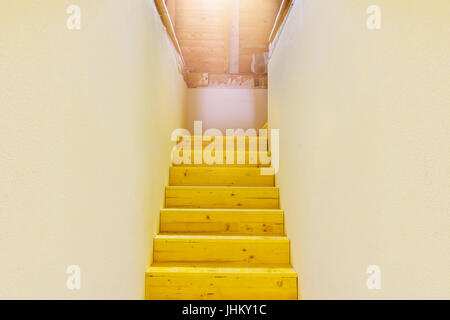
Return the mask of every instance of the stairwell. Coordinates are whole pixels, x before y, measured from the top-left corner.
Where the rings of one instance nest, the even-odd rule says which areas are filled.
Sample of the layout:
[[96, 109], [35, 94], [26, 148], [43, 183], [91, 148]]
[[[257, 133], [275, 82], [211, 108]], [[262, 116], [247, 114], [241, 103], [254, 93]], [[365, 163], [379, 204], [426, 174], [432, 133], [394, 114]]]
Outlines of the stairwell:
[[[245, 151], [234, 152], [234, 164], [208, 165], [204, 163], [174, 165], [170, 166], [169, 184], [166, 188], [165, 199], [165, 206], [160, 213], [160, 233], [154, 237], [153, 265], [146, 271], [146, 299], [153, 300], [290, 300], [298, 298], [297, 274], [290, 264], [290, 243], [284, 232], [284, 212], [279, 209], [279, 192], [273, 175], [261, 175], [260, 168], [271, 164], [262, 164], [260, 153], [250, 147], [250, 141], [259, 137], [245, 137]], [[200, 146], [200, 150], [190, 149], [190, 157], [197, 151], [205, 153], [210, 142], [203, 142]], [[237, 164], [240, 153], [244, 153], [245, 163]], [[252, 153], [256, 153], [257, 163], [251, 163]], [[223, 155], [225, 164], [226, 149], [224, 145]]]

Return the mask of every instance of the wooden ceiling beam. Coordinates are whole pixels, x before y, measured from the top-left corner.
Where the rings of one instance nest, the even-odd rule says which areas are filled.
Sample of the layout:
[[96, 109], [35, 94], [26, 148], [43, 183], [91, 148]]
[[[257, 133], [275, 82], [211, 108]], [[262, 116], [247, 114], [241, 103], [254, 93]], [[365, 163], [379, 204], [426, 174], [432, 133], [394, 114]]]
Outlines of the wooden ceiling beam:
[[[183, 54], [186, 73], [196, 73], [190, 76], [189, 81], [205, 85], [205, 75], [218, 74], [222, 80], [214, 80], [222, 86], [226, 83], [247, 83], [242, 74], [252, 74], [252, 61], [254, 55], [269, 51], [269, 44], [268, 40], [275, 24], [277, 15], [283, 0], [154, 0], [165, 3], [169, 13], [179, 49]], [[254, 80], [259, 85], [264, 84], [264, 80]], [[253, 75], [259, 79], [261, 75]], [[213, 75], [213, 79], [218, 77]], [[241, 76], [237, 78], [233, 76]]]
[[230, 0], [230, 24], [229, 28], [230, 32], [229, 51], [229, 73], [233, 74], [234, 73], [239, 73], [239, 37], [240, 33], [239, 22], [239, 18], [240, 0]]
[[157, 8], [159, 14], [168, 34], [183, 63], [184, 65], [184, 59], [183, 54], [178, 41], [172, 21], [165, 3], [164, 0], [154, 0], [156, 8]]
[[272, 43], [275, 38], [277, 35], [284, 21], [293, 2], [293, 0], [283, 0], [280, 7], [273, 27], [270, 34], [269, 39], [269, 43]]

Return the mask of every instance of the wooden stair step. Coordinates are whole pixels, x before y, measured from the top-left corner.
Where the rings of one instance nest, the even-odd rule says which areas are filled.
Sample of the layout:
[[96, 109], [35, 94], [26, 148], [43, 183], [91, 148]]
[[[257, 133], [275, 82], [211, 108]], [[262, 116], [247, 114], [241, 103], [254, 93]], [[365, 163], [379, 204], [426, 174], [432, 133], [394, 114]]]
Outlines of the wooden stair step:
[[[173, 165], [176, 166], [184, 165], [191, 166], [193, 165], [198, 166], [209, 166], [213, 165], [224, 166], [261, 166], [263, 167], [270, 166], [271, 160], [271, 152], [247, 151], [233, 151], [228, 157], [228, 164], [227, 161], [227, 152], [222, 151], [222, 155], [216, 154], [214, 150], [209, 153], [202, 150], [190, 150], [173, 150], [172, 153]], [[185, 152], [189, 152], [186, 160], [184, 157]], [[200, 159], [199, 163], [195, 163], [196, 159]]]
[[208, 164], [204, 163], [198, 164], [190, 163], [186, 164], [182, 163], [180, 164], [172, 163], [172, 166], [177, 167], [221, 167], [232, 168], [239, 167], [237, 168], [243, 167], [264, 168], [270, 167], [270, 164], [262, 164], [258, 163], [254, 164], [244, 163], [245, 164], [236, 163], [236, 162], [232, 164], [225, 164], [227, 163], [219, 164], [214, 163], [212, 164]]
[[[250, 151], [248, 150], [256, 151], [260, 150], [267, 151], [268, 142], [267, 138], [263, 138], [252, 136], [232, 136], [231, 140], [227, 140], [230, 139], [226, 136], [220, 137], [211, 136], [213, 137], [192, 136], [194, 137], [183, 137], [178, 141], [179, 145], [188, 146], [192, 149], [198, 150], [208, 148], [216, 148], [216, 142], [218, 147], [220, 144], [222, 150], [227, 150], [227, 145], [229, 150], [239, 151]], [[187, 140], [190, 138], [192, 140]]]
[[274, 186], [274, 175], [262, 175], [259, 168], [218, 167], [170, 167], [169, 178], [169, 185], [174, 186]]
[[275, 187], [217, 187], [210, 186], [206, 187], [200, 186], [167, 186], [165, 196], [165, 204], [166, 208], [221, 208], [264, 209], [279, 209], [279, 189]]
[[285, 237], [250, 236], [190, 235], [157, 235], [154, 239], [154, 262], [215, 262], [220, 263], [224, 266], [242, 266], [272, 264], [289, 264], [290, 258], [289, 252], [290, 248], [289, 240]]
[[194, 145], [192, 141], [191, 146], [191, 150], [222, 150], [223, 152], [227, 151], [250, 151], [257, 152], [255, 151], [268, 152], [267, 145], [260, 146], [257, 141], [251, 143], [245, 142], [246, 143], [240, 142], [241, 143], [235, 142], [229, 146], [223, 141], [222, 145], [218, 144], [217, 146], [215, 142], [208, 141], [203, 143], [202, 145]]
[[243, 141], [246, 143], [258, 143], [261, 141], [265, 142], [267, 141], [267, 137], [253, 136], [235, 136], [237, 135], [232, 136], [228, 136], [224, 135], [225, 136], [183, 136], [179, 137], [178, 142], [177, 140], [178, 143], [190, 139], [190, 144], [194, 144], [195, 139], [199, 139], [196, 141], [200, 141], [204, 144], [208, 144], [218, 139], [222, 138], [222, 143], [226, 145], [227, 139], [231, 138], [235, 145], [238, 141], [242, 142]]
[[223, 234], [246, 235], [275, 235], [280, 236], [284, 235], [284, 211], [275, 209], [179, 209], [167, 208], [161, 210], [160, 221], [160, 229], [161, 233], [205, 234]]
[[297, 299], [297, 273], [289, 266], [278, 268], [240, 268], [218, 267], [197, 267], [175, 266], [159, 266], [155, 264], [146, 271], [146, 299], [153, 300], [293, 300]]

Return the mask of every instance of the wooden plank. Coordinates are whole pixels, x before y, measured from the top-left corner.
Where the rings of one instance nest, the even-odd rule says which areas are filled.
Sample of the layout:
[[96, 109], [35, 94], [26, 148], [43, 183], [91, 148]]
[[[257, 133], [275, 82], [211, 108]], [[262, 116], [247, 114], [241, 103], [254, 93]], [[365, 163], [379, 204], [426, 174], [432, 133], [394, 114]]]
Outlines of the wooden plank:
[[254, 41], [245, 41], [245, 40], [240, 42], [240, 54], [241, 56], [247, 54], [251, 56], [254, 53], [260, 53], [267, 52], [268, 50], [268, 44], [266, 43], [258, 43]]
[[187, 68], [191, 71], [194, 72], [202, 73], [215, 72], [219, 72], [224, 69], [223, 68], [223, 61], [221, 64], [220, 62], [212, 63], [202, 62], [200, 61], [196, 63], [195, 64], [191, 63], [192, 64], [186, 63]]
[[185, 80], [188, 85], [190, 88], [203, 87], [207, 87], [209, 82], [208, 75], [207, 73], [202, 73], [186, 72], [184, 76], [185, 76]]
[[[253, 89], [255, 86], [255, 78], [253, 74], [214, 74], [210, 73], [210, 87], [217, 87], [240, 88], [246, 88]], [[246, 71], [242, 70], [240, 66], [240, 71]], [[240, 60], [239, 63], [242, 65]]]
[[[250, 151], [254, 152], [259, 151], [263, 152], [267, 151], [268, 141], [267, 136], [214, 136], [210, 137], [194, 136], [184, 136], [179, 139], [177, 143], [184, 147], [185, 142], [191, 149], [198, 150], [202, 149], [215, 150], [221, 150], [224, 152], [232, 150], [243, 153], [245, 150], [246, 152]], [[270, 156], [270, 153], [267, 155]]]
[[160, 224], [160, 233], [203, 234], [220, 234], [243, 235], [263, 235], [280, 236], [284, 235], [284, 214], [282, 210], [271, 209], [171, 209], [161, 209]]
[[180, 55], [181, 56], [181, 60], [183, 60], [183, 56], [182, 51], [179, 44], [172, 21], [165, 3], [164, 0], [154, 0], [159, 14], [164, 25], [165, 26], [169, 36], [173, 42], [174, 46]]
[[180, 45], [183, 46], [203, 46], [216, 47], [225, 48], [225, 42], [221, 40], [216, 40], [200, 39], [196, 40], [184, 39], [180, 39]]
[[176, 29], [176, 1], [178, 0], [166, 0], [166, 6], [170, 17], [172, 22], [173, 27]]
[[286, 237], [244, 236], [196, 235], [158, 235], [154, 237], [153, 261], [156, 263], [161, 262], [210, 262], [219, 263], [223, 266], [231, 265], [234, 266], [241, 266], [281, 264], [289, 264], [290, 260], [289, 241]]
[[220, 16], [213, 16], [210, 15], [206, 16], [198, 16], [194, 17], [190, 16], [186, 16], [182, 18], [178, 17], [177, 24], [177, 28], [182, 29], [192, 28], [196, 28], [206, 26], [223, 26], [224, 22], [224, 18]]
[[[251, 55], [246, 54], [244, 55], [241, 54], [240, 57], [240, 70], [243, 72], [250, 73], [251, 71], [251, 67], [252, 59]], [[253, 88], [255, 85], [254, 80], [253, 82]]]
[[284, 22], [286, 18], [291, 6], [293, 1], [291, 0], [283, 0], [281, 4], [274, 23], [273, 27], [269, 36], [269, 43], [272, 43], [280, 31], [280, 29]]
[[229, 34], [229, 73], [233, 74], [239, 73], [239, 36], [240, 32], [239, 19], [239, 0], [230, 0], [230, 20], [229, 25], [230, 29]]
[[[230, 161], [227, 161], [227, 153], [222, 151], [222, 159], [219, 155], [217, 159], [214, 151], [211, 154], [210, 158], [208, 153], [206, 157], [202, 152], [201, 159], [199, 154], [195, 157], [194, 150], [190, 150], [186, 163], [183, 158], [179, 162], [173, 162], [173, 166], [227, 166], [260, 167], [265, 167], [270, 166], [270, 160], [271, 153], [269, 152], [265, 153], [249, 151], [242, 152], [240, 151], [233, 152], [233, 154], [229, 157]], [[185, 150], [181, 150], [179, 151], [174, 151], [173, 157], [175, 158], [176, 153], [174, 152], [178, 152], [182, 158]], [[194, 163], [197, 156], [200, 160], [199, 163]], [[219, 160], [219, 159], [221, 159], [221, 164]], [[210, 160], [211, 162], [207, 161]]]
[[225, 38], [226, 38], [224, 34], [219, 32], [214, 33], [208, 32], [193, 32], [181, 31], [177, 31], [178, 38], [180, 41], [187, 40], [201, 40], [207, 42], [205, 41], [212, 40], [220, 40], [226, 43]]
[[228, 1], [227, 4], [226, 11], [225, 9], [224, 32], [223, 30], [225, 37], [225, 49], [226, 55], [224, 63], [224, 73], [228, 73], [230, 69], [230, 51], [231, 31], [231, 1]]
[[278, 188], [272, 187], [203, 187], [169, 186], [166, 189], [165, 206], [168, 208], [232, 208], [255, 209], [265, 208], [266, 209], [279, 209], [279, 192]]
[[246, 144], [249, 140], [266, 139], [266, 138], [258, 136], [259, 132], [255, 128], [256, 134], [257, 135], [251, 135], [252, 131], [247, 131], [243, 129], [233, 129], [233, 135], [227, 136], [226, 135], [220, 136], [208, 136], [206, 135], [202, 136], [198, 135], [198, 136], [193, 135], [189, 136], [180, 136], [178, 141], [182, 141], [184, 139], [191, 139], [191, 141], [194, 141], [194, 139], [201, 139], [203, 142], [208, 143], [212, 140], [213, 141], [217, 138], [223, 137], [224, 141], [228, 137], [232, 137], [235, 142], [239, 139], [245, 138]]
[[297, 275], [293, 269], [288, 267], [282, 268], [235, 268], [213, 267], [168, 267], [155, 265], [148, 269], [146, 273], [146, 299], [163, 300], [272, 300], [296, 300], [298, 295], [297, 280]]
[[223, 26], [221, 25], [215, 25], [211, 26], [204, 24], [206, 25], [192, 26], [185, 26], [182, 29], [178, 23], [177, 32], [212, 32], [216, 33], [224, 31], [223, 30]]
[[[223, 57], [213, 56], [208, 55], [204, 55], [202, 56], [197, 56], [196, 61], [198, 63], [222, 63], [223, 61]], [[185, 60], [190, 62], [193, 60], [191, 59], [187, 59]]]
[[170, 167], [169, 180], [169, 185], [174, 186], [274, 186], [274, 176], [266, 175], [261, 175], [260, 168], [237, 168], [215, 167]]
[[268, 46], [262, 45], [257, 45], [244, 43], [241, 48], [240, 55], [241, 57], [246, 56], [248, 56], [251, 60], [254, 53], [263, 53], [268, 51]]
[[182, 9], [187, 8], [185, 9], [193, 8], [197, 9], [206, 8], [223, 7], [223, 5], [229, 0], [213, 0], [215, 1], [207, 0], [179, 0], [178, 4], [178, 8]]
[[273, 23], [276, 17], [276, 13], [278, 8], [275, 8], [275, 10], [270, 9], [264, 10], [260, 10], [260, 11], [256, 16], [255, 11], [256, 10], [243, 10], [241, 7], [240, 14], [240, 23], [243, 24], [247, 24], [258, 23], [261, 21], [270, 21]]
[[178, 5], [176, 9], [176, 13], [177, 17], [178, 18], [182, 19], [186, 17], [195, 17], [216, 16], [225, 16], [224, 11], [224, 7], [181, 7]]
[[[221, 61], [226, 54], [226, 53], [224, 49], [220, 47], [208, 46], [190, 46], [182, 45], [181, 47], [185, 55], [192, 55], [196, 56], [192, 58], [205, 57], [207, 57], [211, 55], [213, 55], [216, 57], [220, 57]], [[186, 59], [186, 61], [191, 61], [191, 59]]]
[[265, 165], [261, 164], [239, 164], [235, 162], [234, 164], [229, 164], [225, 163], [221, 164], [205, 164], [207, 163], [197, 164], [192, 163], [190, 164], [171, 164], [175, 167], [224, 167], [228, 168], [241, 167], [246, 167], [263, 168], [270, 167], [270, 164]]
[[269, 35], [270, 33], [270, 28], [271, 24], [269, 22], [265, 23], [261, 23], [260, 25], [251, 25], [241, 26], [240, 30], [241, 36], [253, 36], [257, 34], [264, 34]]
[[[231, 136], [181, 136], [177, 142], [179, 145], [184, 147], [198, 150], [208, 148], [221, 149], [225, 150], [226, 149], [238, 151], [255, 151], [257, 150], [266, 151], [267, 141], [267, 134], [264, 136], [255, 135]], [[259, 134], [259, 130], [254, 129], [251, 133], [255, 133]], [[233, 132], [240, 132], [245, 133], [245, 131], [238, 129]]]

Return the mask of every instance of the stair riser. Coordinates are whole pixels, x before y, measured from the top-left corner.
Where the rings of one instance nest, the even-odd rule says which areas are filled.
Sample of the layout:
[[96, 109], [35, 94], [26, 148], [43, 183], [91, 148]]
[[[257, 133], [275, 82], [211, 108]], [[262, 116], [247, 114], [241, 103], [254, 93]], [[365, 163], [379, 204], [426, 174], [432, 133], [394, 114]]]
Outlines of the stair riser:
[[160, 231], [164, 233], [195, 234], [220, 234], [243, 235], [259, 235], [282, 236], [284, 232], [283, 212], [263, 213], [265, 212], [257, 213], [223, 212], [217, 213], [213, 211], [209, 212], [167, 212], [161, 211], [161, 226]]
[[178, 239], [155, 238], [154, 243], [154, 262], [216, 262], [224, 265], [228, 264], [233, 265], [245, 266], [271, 264], [289, 264], [289, 240], [285, 239], [281, 240], [247, 240], [225, 239], [198, 239], [194, 238]]
[[270, 164], [236, 164], [238, 163], [230, 164], [225, 164], [227, 163], [219, 164], [204, 164], [206, 163], [198, 164], [193, 164], [195, 163], [187, 164], [182, 163], [180, 164], [172, 163], [173, 168], [174, 167], [204, 167], [209, 168], [214, 167], [235, 168], [250, 168], [248, 167], [255, 168], [263, 168], [270, 167]]
[[221, 150], [224, 152], [231, 150], [235, 151], [246, 152], [250, 151], [255, 152], [259, 151], [264, 152], [268, 151], [267, 146], [268, 145], [261, 145], [263, 146], [252, 144], [240, 144], [238, 145], [236, 144], [228, 146], [224, 144], [222, 146], [211, 143], [207, 143], [209, 144], [203, 144], [203, 146], [195, 146], [192, 144], [190, 149], [193, 150], [210, 150], [208, 151], [217, 150]]
[[271, 160], [271, 154], [256, 152], [233, 152], [229, 155], [225, 152], [216, 156], [216, 152], [206, 152], [190, 150], [185, 158], [184, 156], [186, 151], [182, 150], [172, 152], [173, 165], [211, 165], [242, 166], [270, 166]]
[[257, 137], [249, 136], [239, 137], [235, 136], [232, 138], [226, 136], [212, 137], [200, 137], [183, 138], [178, 140], [177, 144], [181, 147], [188, 147], [190, 143], [191, 148], [200, 149], [205, 148], [211, 145], [217, 146], [221, 145], [224, 149], [228, 146], [233, 149], [238, 147], [241, 148], [257, 148], [265, 148], [267, 151], [268, 141], [267, 137]]
[[279, 193], [278, 188], [270, 187], [263, 188], [255, 187], [242, 188], [226, 187], [221, 188], [219, 187], [166, 187], [166, 201], [165, 203], [167, 208], [230, 208], [253, 209], [279, 209]]
[[260, 169], [256, 168], [213, 168], [201, 167], [197, 168], [193, 167], [171, 167], [170, 170], [169, 181], [169, 185], [174, 186], [274, 186], [274, 175], [261, 175]]
[[194, 275], [177, 276], [173, 277], [168, 275], [154, 276], [146, 276], [146, 299], [153, 300], [297, 300], [297, 277], [266, 277], [262, 276], [258, 277], [254, 277], [244, 274], [230, 276]]

